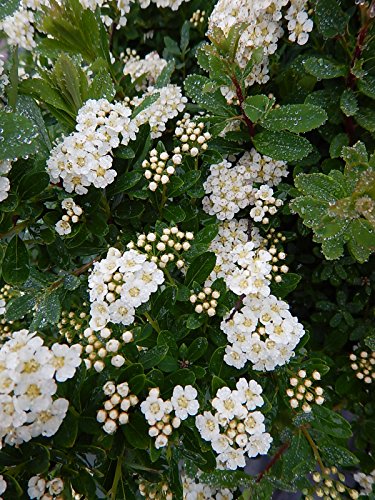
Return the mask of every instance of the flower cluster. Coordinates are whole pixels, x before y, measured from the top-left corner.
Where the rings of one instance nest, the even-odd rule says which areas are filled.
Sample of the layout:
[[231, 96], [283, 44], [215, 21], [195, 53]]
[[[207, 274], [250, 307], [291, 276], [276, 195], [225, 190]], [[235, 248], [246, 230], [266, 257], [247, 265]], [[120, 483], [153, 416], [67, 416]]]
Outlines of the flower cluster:
[[[174, 429], [179, 427], [182, 421], [192, 415], [196, 415], [199, 409], [199, 404], [197, 400], [197, 392], [195, 388], [190, 385], [183, 387], [178, 385], [174, 388], [171, 400], [163, 400], [160, 396], [159, 388], [154, 388], [150, 389], [149, 394], [145, 401], [141, 403], [141, 410], [150, 426], [149, 431], [149, 435], [155, 438], [155, 448], [165, 447], [168, 443], [168, 439]], [[175, 416], [173, 418], [171, 412], [174, 412]]]
[[62, 479], [58, 477], [54, 477], [53, 479], [47, 480], [40, 475], [34, 475], [28, 482], [28, 488], [27, 492], [30, 499], [53, 500], [63, 500], [64, 497], [60, 495], [62, 494], [64, 487], [64, 483]]
[[[268, 252], [272, 255], [272, 271], [273, 273], [272, 278], [278, 283], [282, 281], [282, 277], [280, 273], [284, 274], [289, 271], [289, 267], [282, 262], [288, 257], [281, 245], [281, 244], [286, 241], [286, 237], [280, 232], [276, 233], [274, 228], [271, 228], [264, 239], [261, 245], [262, 247], [266, 248]], [[281, 266], [279, 263], [281, 260]]]
[[82, 302], [82, 310], [78, 311], [69, 311], [63, 310], [61, 313], [61, 319], [57, 325], [58, 329], [60, 335], [64, 337], [69, 344], [71, 344], [77, 335], [80, 340], [84, 338], [83, 332], [87, 327], [89, 318], [87, 313], [85, 310], [87, 306], [87, 302]]
[[323, 390], [320, 386], [313, 388], [313, 382], [321, 379], [321, 375], [319, 371], [315, 370], [312, 373], [311, 378], [307, 378], [306, 370], [300, 369], [297, 374], [290, 378], [290, 386], [286, 391], [287, 396], [290, 398], [289, 402], [292, 409], [297, 409], [301, 406], [304, 413], [311, 413], [311, 408], [310, 404], [314, 402], [319, 405], [324, 404]]
[[249, 152], [245, 152], [243, 156], [239, 160], [237, 165], [246, 166], [246, 171], [249, 176], [249, 178], [253, 183], [266, 184], [269, 186], [277, 186], [282, 181], [282, 177], [286, 177], [288, 174], [287, 166], [286, 162], [275, 160], [267, 156], [259, 154], [254, 147]]
[[[236, 56], [237, 62], [241, 68], [244, 68], [251, 57], [255, 49], [263, 48], [263, 59], [261, 63], [255, 65], [246, 80], [247, 85], [266, 83], [269, 79], [269, 56], [275, 53], [278, 42], [284, 32], [282, 27], [283, 15], [283, 8], [288, 4], [288, 0], [268, 0], [246, 1], [236, 0], [229, 2], [225, 0], [218, 0], [210, 17], [208, 35], [216, 27], [221, 28], [226, 37], [232, 26], [239, 23], [246, 23], [246, 27], [241, 35]], [[286, 18], [289, 22], [290, 40], [303, 44], [307, 42], [308, 34], [312, 27], [312, 21], [308, 21], [305, 9], [306, 2], [302, 0], [293, 0], [292, 5], [286, 14]], [[233, 90], [227, 87], [222, 89], [223, 94], [228, 98], [234, 95]]]
[[245, 454], [251, 458], [261, 454], [266, 454], [272, 441], [271, 435], [265, 432], [264, 415], [258, 410], [254, 411], [257, 407], [261, 407], [264, 403], [262, 396], [262, 387], [255, 381], [242, 378], [237, 381], [236, 390], [232, 390], [228, 387], [223, 387], [218, 390], [215, 397], [210, 403], [216, 412], [213, 414], [207, 411], [196, 417], [196, 426], [202, 438], [210, 442], [213, 449], [217, 454], [217, 463], [219, 468], [233, 470], [246, 466]]
[[160, 183], [163, 185], [167, 184], [170, 180], [170, 176], [175, 173], [175, 167], [181, 163], [182, 159], [181, 155], [175, 154], [172, 158], [168, 165], [167, 163], [169, 159], [169, 154], [164, 151], [159, 154], [156, 149], [152, 149], [149, 154], [149, 160], [145, 160], [142, 162], [142, 166], [145, 170], [144, 177], [150, 181], [148, 188], [152, 191], [156, 191]]
[[254, 206], [250, 211], [250, 217], [256, 222], [260, 222], [263, 224], [269, 224], [269, 219], [266, 215], [272, 215], [276, 214], [278, 208], [283, 205], [283, 201], [280, 199], [276, 199], [273, 195], [273, 189], [267, 185], [261, 185], [254, 193], [254, 199], [255, 197]]
[[136, 308], [148, 301], [150, 297], [164, 281], [164, 274], [154, 262], [147, 260], [147, 255], [136, 250], [132, 249], [122, 253], [117, 248], [109, 248], [106, 258], [94, 264], [88, 281], [91, 306], [90, 310], [91, 318], [89, 325], [95, 332], [104, 329], [108, 322], [125, 325], [129, 325], [134, 322]]
[[12, 167], [11, 161], [9, 160], [2, 160], [4, 161], [0, 161], [0, 202], [5, 200], [8, 196], [8, 192], [10, 189], [10, 182], [7, 176], [7, 175], [10, 171]]
[[304, 0], [291, 0], [291, 5], [288, 10], [285, 18], [288, 22], [287, 26], [289, 33], [289, 41], [296, 42], [300, 45], [304, 45], [308, 41], [309, 35], [313, 28], [313, 22], [308, 16], [308, 12], [305, 10], [307, 2]]
[[172, 500], [173, 497], [173, 493], [168, 483], [163, 481], [156, 483], [152, 483], [143, 479], [139, 482], [139, 491], [140, 495], [144, 497], [148, 500]]
[[205, 500], [232, 500], [233, 496], [232, 492], [226, 488], [215, 488], [199, 481], [199, 475], [193, 479], [186, 475], [182, 475], [181, 479], [183, 487], [183, 500], [198, 500], [196, 499]]
[[359, 354], [352, 353], [349, 357], [350, 361], [352, 361], [351, 368], [356, 372], [356, 376], [359, 380], [363, 380], [367, 384], [371, 384], [375, 378], [375, 351], [370, 351], [370, 352], [363, 350]]
[[171, 119], [175, 118], [179, 113], [183, 111], [187, 102], [187, 98], [182, 95], [181, 88], [176, 85], [169, 84], [165, 87], [160, 88], [156, 88], [152, 86], [148, 87], [147, 91], [140, 97], [134, 97], [130, 103], [132, 105], [137, 107], [141, 105], [145, 98], [149, 96], [158, 95], [156, 101], [138, 113], [134, 120], [139, 125], [146, 123], [149, 123], [151, 130], [151, 136], [153, 139], [161, 136], [166, 129], [166, 123]]
[[0, 30], [4, 31], [7, 37], [7, 42], [11, 45], [17, 45], [27, 50], [32, 50], [36, 45], [34, 39], [34, 13], [31, 11], [21, 6], [13, 15], [5, 17], [0, 23]]
[[224, 159], [221, 163], [210, 166], [210, 174], [203, 185], [206, 195], [202, 202], [203, 210], [210, 215], [214, 215], [220, 220], [229, 220], [233, 219], [236, 213], [254, 202], [253, 186], [248, 174], [245, 166], [237, 165], [233, 166], [230, 162]]
[[362, 488], [359, 494], [362, 495], [367, 495], [371, 494], [373, 489], [373, 485], [375, 484], [375, 469], [369, 474], [365, 474], [361, 472], [358, 472], [353, 475], [354, 479], [361, 487]]
[[132, 242], [128, 244], [128, 248], [132, 249], [136, 247], [138, 251], [142, 251], [146, 253], [148, 258], [151, 262], [156, 263], [159, 267], [163, 269], [171, 262], [175, 262], [177, 268], [180, 269], [186, 264], [181, 254], [181, 253], [188, 250], [191, 246], [190, 241], [194, 239], [193, 233], [181, 231], [176, 225], [170, 228], [164, 228], [161, 235], [151, 232], [147, 234], [143, 234], [139, 235], [136, 244]]
[[48, 437], [54, 435], [60, 426], [66, 414], [69, 404], [67, 400], [62, 398], [52, 399], [57, 390], [56, 382], [63, 382], [73, 377], [81, 361], [80, 354], [81, 350], [80, 346], [70, 346], [54, 343], [51, 348], [43, 345], [43, 340], [34, 333], [29, 333], [26, 329], [12, 333], [10, 340], [6, 341], [0, 349], [0, 438], [10, 445], [18, 445], [40, 435]]
[[151, 2], [155, 4], [159, 8], [169, 8], [174, 11], [178, 10], [181, 5], [185, 2], [189, 2], [191, 0], [139, 0], [139, 5], [140, 3], [141, 8], [146, 8], [149, 6]]
[[227, 316], [221, 323], [221, 329], [227, 336], [229, 342], [224, 359], [226, 363], [239, 369], [244, 367], [247, 361], [251, 361], [253, 370], [274, 370], [277, 366], [281, 366], [288, 362], [294, 355], [294, 349], [305, 332], [302, 325], [290, 313], [288, 304], [272, 295], [265, 297], [253, 294], [244, 298], [242, 308]]
[[[3, 479], [3, 475], [0, 475], [0, 495], [1, 495], [5, 492], [7, 488], [7, 484], [4, 478]], [[2, 496], [1, 498], [0, 496], [0, 500], [3, 500]]]
[[65, 198], [61, 203], [62, 209], [66, 211], [66, 215], [65, 213], [60, 220], [56, 223], [55, 228], [56, 232], [61, 236], [66, 235], [71, 233], [72, 229], [70, 222], [74, 224], [78, 223], [83, 212], [82, 208], [74, 202], [73, 198]]
[[130, 389], [128, 383], [124, 382], [116, 385], [113, 381], [107, 381], [103, 387], [104, 394], [110, 398], [104, 402], [103, 409], [98, 410], [97, 415], [97, 421], [103, 424], [102, 428], [106, 433], [111, 434], [115, 433], [119, 425], [124, 425], [128, 423], [129, 419], [129, 412], [130, 408], [138, 404], [138, 397], [135, 395], [130, 393]]
[[138, 127], [135, 121], [130, 119], [131, 111], [130, 107], [122, 103], [111, 103], [105, 99], [94, 100], [90, 98], [78, 112], [76, 130], [68, 136], [52, 150], [51, 155], [47, 162], [47, 170], [53, 183], [57, 183], [62, 180], [64, 189], [69, 193], [74, 191], [78, 194], [86, 194], [88, 186], [93, 185], [97, 188], [103, 188], [112, 183], [118, 173], [112, 167], [112, 149], [119, 146], [121, 133], [121, 144], [127, 145], [130, 140], [135, 140]]
[[[322, 472], [315, 472], [312, 474], [312, 478], [315, 483], [312, 488], [303, 490], [302, 492], [305, 496], [305, 500], [312, 500], [317, 497], [320, 498], [334, 498], [338, 499], [345, 498], [357, 499], [360, 495], [356, 489], [350, 488], [345, 485], [345, 475], [338, 471], [337, 467], [333, 466], [329, 468], [325, 468]], [[341, 494], [345, 494], [342, 497]]]
[[184, 153], [194, 157], [199, 155], [201, 151], [207, 150], [208, 146], [207, 141], [211, 140], [211, 134], [207, 131], [204, 132], [205, 123], [201, 122], [192, 121], [190, 114], [185, 113], [182, 119], [177, 122], [175, 130], [175, 137], [181, 142], [181, 146], [177, 146], [174, 150], [175, 155], [176, 154]]
[[204, 313], [211, 317], [216, 314], [217, 300], [220, 296], [220, 292], [216, 290], [213, 290], [209, 287], [205, 287], [202, 291], [196, 294], [192, 294], [189, 299], [194, 306], [194, 310], [199, 314]]
[[148, 54], [142, 59], [138, 56], [135, 50], [127, 49], [127, 53], [128, 57], [123, 70], [124, 75], [130, 75], [132, 82], [134, 82], [137, 90], [146, 90], [149, 85], [154, 85], [158, 77], [167, 64], [167, 61], [159, 56], [159, 54], [155, 51]]

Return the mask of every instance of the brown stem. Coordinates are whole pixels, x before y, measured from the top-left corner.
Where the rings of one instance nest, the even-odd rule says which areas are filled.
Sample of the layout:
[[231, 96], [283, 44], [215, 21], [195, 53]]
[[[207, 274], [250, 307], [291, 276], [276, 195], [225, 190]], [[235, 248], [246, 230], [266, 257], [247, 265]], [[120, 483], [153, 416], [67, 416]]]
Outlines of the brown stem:
[[357, 77], [352, 73], [352, 69], [353, 69], [356, 63], [360, 58], [362, 54], [364, 46], [364, 42], [368, 31], [369, 25], [369, 21], [367, 21], [362, 27], [359, 32], [357, 38], [356, 45], [353, 54], [350, 66], [350, 71], [346, 82], [347, 88], [354, 89]]
[[226, 322], [229, 322], [234, 316], [237, 311], [239, 311], [242, 306], [243, 302], [243, 301], [246, 296], [245, 294], [242, 294], [239, 298], [235, 304], [233, 309], [229, 316], [226, 320]]
[[281, 446], [274, 456], [267, 465], [264, 470], [261, 471], [258, 475], [256, 481], [257, 483], [260, 482], [263, 477], [273, 466], [281, 457], [285, 451], [289, 448], [290, 444], [291, 443], [287, 441]]
[[[78, 268], [70, 273], [72, 275], [78, 276], [82, 274], [88, 269], [91, 267], [94, 262], [98, 260], [98, 257], [94, 258], [94, 259]], [[63, 282], [65, 278], [65, 276], [64, 276], [50, 285], [49, 290], [52, 290], [58, 288]]]
[[244, 99], [245, 101], [243, 94], [242, 89], [240, 84], [235, 76], [234, 75], [231, 79], [236, 89], [236, 93], [239, 104], [242, 114], [242, 116], [246, 124], [251, 138], [255, 135], [255, 130], [254, 125], [250, 119], [249, 119], [244, 111], [243, 107]]

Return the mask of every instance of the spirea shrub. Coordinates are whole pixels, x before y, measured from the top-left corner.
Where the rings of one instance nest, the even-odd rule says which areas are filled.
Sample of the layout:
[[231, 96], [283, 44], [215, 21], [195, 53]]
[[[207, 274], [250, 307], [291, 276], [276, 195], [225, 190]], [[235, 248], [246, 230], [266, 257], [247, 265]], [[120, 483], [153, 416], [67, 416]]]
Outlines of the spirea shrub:
[[0, 5], [0, 256], [0, 497], [6, 499], [221, 499], [264, 500], [281, 498], [375, 498], [375, 401], [374, 256], [375, 242], [375, 1], [321, 0], [1, 0]]

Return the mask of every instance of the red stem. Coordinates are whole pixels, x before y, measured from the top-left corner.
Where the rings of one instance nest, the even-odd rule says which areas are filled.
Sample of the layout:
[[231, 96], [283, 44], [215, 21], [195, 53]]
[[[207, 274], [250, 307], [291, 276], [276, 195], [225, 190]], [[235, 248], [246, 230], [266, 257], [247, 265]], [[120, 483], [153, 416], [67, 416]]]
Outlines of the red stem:
[[242, 114], [243, 117], [248, 129], [251, 138], [255, 135], [255, 130], [254, 125], [250, 119], [249, 119], [244, 111], [243, 107], [244, 99], [245, 101], [242, 91], [241, 86], [236, 78], [237, 77], [232, 76], [231, 79], [236, 89], [236, 93], [239, 104]]
[[369, 23], [367, 22], [360, 30], [358, 34], [355, 48], [353, 54], [350, 66], [350, 72], [347, 79], [347, 87], [352, 89], [355, 87], [356, 77], [352, 72], [356, 62], [361, 57], [363, 50], [364, 46], [364, 42], [369, 28]]
[[289, 448], [290, 444], [289, 442], [285, 442], [279, 449], [272, 459], [271, 460], [267, 465], [264, 470], [259, 473], [257, 478], [256, 481], [257, 483], [260, 482], [263, 477], [273, 466], [281, 457], [284, 452]]

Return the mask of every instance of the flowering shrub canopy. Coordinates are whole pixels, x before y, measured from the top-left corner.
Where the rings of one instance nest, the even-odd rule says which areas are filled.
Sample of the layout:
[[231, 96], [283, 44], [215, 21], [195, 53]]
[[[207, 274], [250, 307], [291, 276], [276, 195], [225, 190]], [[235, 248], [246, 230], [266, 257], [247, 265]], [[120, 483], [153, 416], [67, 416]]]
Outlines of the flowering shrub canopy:
[[[73, 499], [271, 499], [275, 491], [300, 492], [305, 498], [374, 498], [375, 460], [372, 451], [375, 433], [375, 410], [372, 391], [375, 384], [374, 274], [375, 228], [375, 1], [321, 0], [147, 0], [0, 0], [0, 25], [3, 55], [0, 59], [0, 498]], [[255, 459], [264, 456], [258, 474], [253, 474]]]

